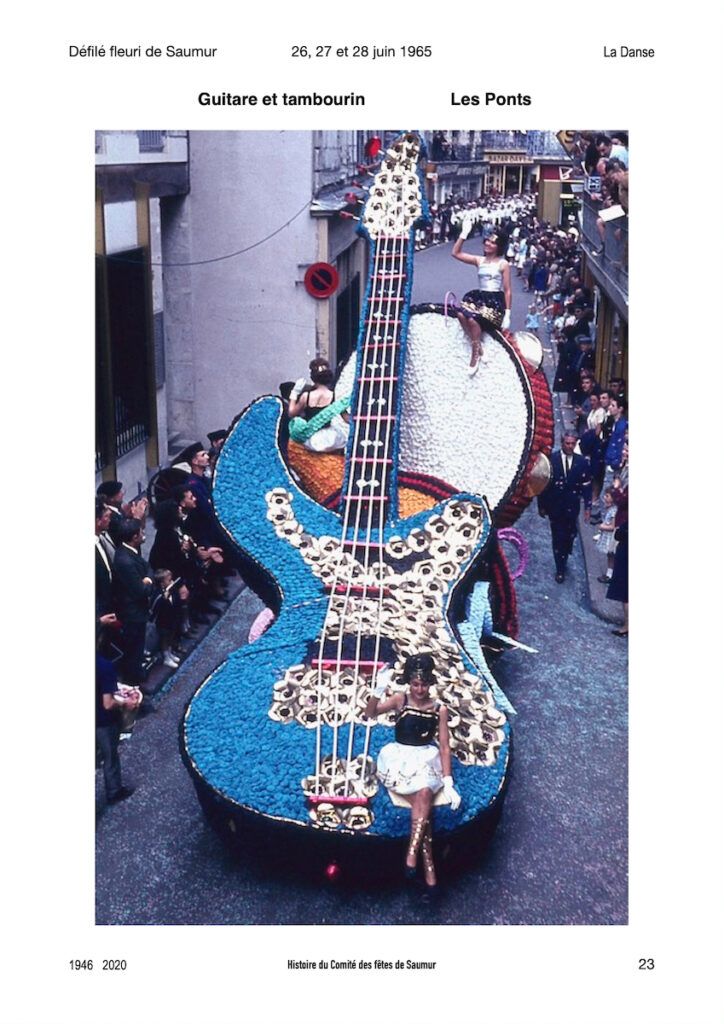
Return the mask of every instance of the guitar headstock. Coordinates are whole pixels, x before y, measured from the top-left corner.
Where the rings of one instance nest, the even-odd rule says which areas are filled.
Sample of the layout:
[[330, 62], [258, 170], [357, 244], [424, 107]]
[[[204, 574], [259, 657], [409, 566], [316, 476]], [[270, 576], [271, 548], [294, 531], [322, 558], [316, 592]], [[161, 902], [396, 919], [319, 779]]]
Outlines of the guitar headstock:
[[421, 189], [419, 161], [424, 149], [420, 137], [414, 133], [402, 133], [382, 157], [380, 168], [376, 173], [367, 198], [361, 220], [361, 226], [372, 241], [387, 237], [407, 236], [417, 221], [426, 215], [426, 203]]

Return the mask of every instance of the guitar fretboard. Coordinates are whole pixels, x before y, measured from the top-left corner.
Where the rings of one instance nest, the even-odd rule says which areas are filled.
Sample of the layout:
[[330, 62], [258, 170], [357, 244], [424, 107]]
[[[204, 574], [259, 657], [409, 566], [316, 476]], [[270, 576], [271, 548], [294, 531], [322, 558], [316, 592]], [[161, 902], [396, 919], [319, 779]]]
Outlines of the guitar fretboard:
[[409, 277], [411, 273], [408, 260], [410, 239], [406, 237], [382, 237], [376, 242], [371, 265], [368, 295], [363, 312], [358, 346], [354, 404], [347, 458], [346, 477], [342, 501], [348, 524], [348, 534], [367, 535], [369, 530], [382, 528], [388, 516], [394, 495], [391, 486], [396, 450], [396, 422], [399, 414], [401, 355], [404, 342], [403, 329], [406, 319]]

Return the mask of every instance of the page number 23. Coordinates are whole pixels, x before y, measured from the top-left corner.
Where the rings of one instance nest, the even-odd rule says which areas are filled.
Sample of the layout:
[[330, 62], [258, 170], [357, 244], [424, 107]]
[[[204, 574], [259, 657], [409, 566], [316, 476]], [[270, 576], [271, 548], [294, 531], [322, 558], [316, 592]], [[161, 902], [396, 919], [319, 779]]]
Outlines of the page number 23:
[[655, 967], [655, 962], [653, 958], [638, 958], [638, 970], [653, 970]]

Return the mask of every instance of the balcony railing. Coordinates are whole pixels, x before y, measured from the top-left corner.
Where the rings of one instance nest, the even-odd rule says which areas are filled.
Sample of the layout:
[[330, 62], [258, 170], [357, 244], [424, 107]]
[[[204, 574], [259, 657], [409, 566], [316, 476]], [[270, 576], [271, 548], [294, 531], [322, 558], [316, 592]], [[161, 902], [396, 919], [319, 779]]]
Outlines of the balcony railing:
[[527, 151], [527, 133], [520, 131], [484, 131], [482, 140], [485, 150], [516, 150]]
[[95, 142], [96, 166], [101, 167], [105, 166], [147, 164], [176, 164], [188, 162], [188, 132], [180, 130], [159, 130], [153, 131], [131, 130], [100, 130], [95, 132]]
[[619, 289], [627, 299], [628, 293], [628, 216], [624, 216], [602, 223], [603, 234], [599, 225], [600, 213], [604, 208], [601, 201], [594, 199], [589, 193], [584, 193], [582, 208], [582, 239], [590, 258]]
[[453, 163], [480, 161], [484, 159], [484, 150], [483, 146], [477, 143], [464, 143], [452, 142], [448, 148], [444, 150], [439, 150], [435, 148], [431, 150], [431, 159], [438, 163]]

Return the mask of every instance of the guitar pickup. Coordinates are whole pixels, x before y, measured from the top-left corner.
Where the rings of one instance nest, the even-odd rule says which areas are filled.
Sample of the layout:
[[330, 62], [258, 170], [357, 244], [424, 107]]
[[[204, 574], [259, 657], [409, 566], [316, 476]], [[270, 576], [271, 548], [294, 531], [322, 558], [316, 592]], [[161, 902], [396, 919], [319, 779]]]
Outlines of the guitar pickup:
[[324, 589], [332, 589], [332, 592], [341, 596], [363, 596], [369, 598], [388, 597], [392, 596], [389, 588], [381, 588], [373, 586], [364, 586], [360, 584], [346, 584], [340, 583], [331, 588], [328, 586]]
[[319, 668], [320, 666], [325, 670], [332, 670], [350, 667], [354, 667], [360, 670], [361, 673], [371, 675], [375, 670], [379, 671], [387, 664], [383, 661], [363, 660], [357, 660], [349, 658], [317, 658], [311, 658], [310, 664], [312, 668]]

